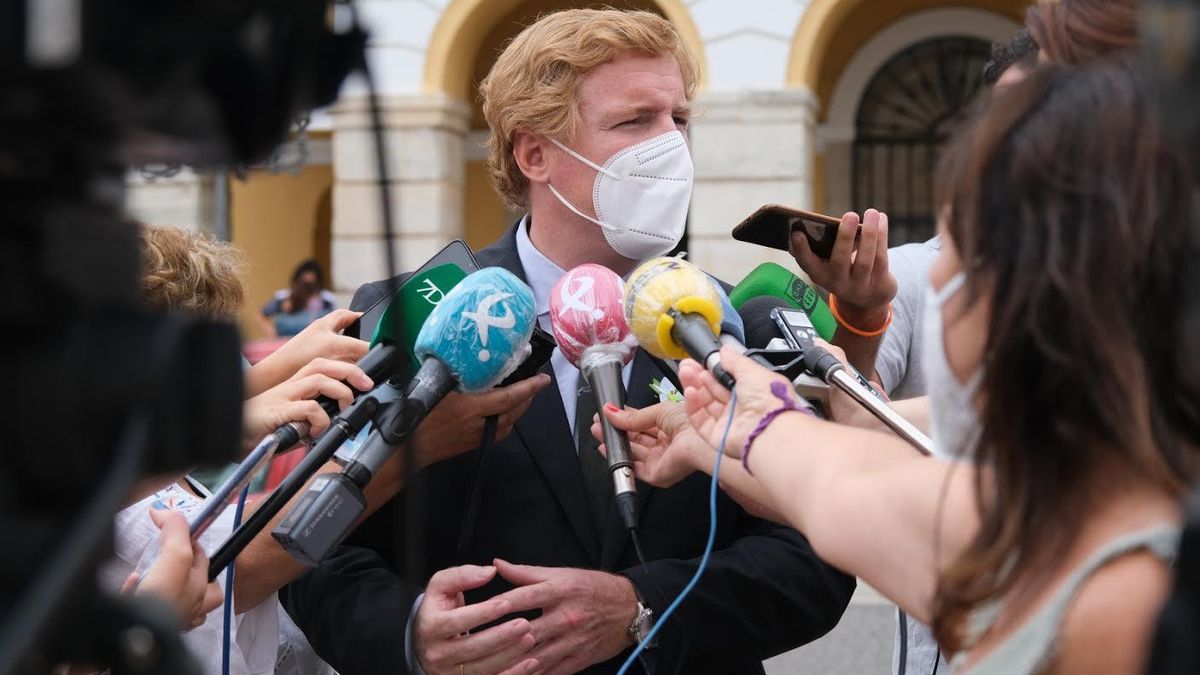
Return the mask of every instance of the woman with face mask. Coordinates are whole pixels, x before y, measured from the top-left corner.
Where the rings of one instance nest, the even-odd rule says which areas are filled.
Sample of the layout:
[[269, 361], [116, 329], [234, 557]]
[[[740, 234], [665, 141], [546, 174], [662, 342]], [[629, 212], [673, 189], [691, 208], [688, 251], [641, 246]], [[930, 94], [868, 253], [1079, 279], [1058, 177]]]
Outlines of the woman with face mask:
[[1000, 96], [951, 146], [942, 164], [943, 246], [933, 270], [925, 318], [932, 436], [954, 462], [919, 456], [895, 437], [823, 421], [800, 410], [789, 382], [726, 349], [722, 363], [738, 382], [732, 395], [695, 362], [683, 362], [684, 405], [604, 414], [631, 433], [637, 470], [644, 480], [667, 485], [697, 468], [712, 472], [716, 447], [724, 450], [721, 484], [733, 495], [803, 532], [823, 559], [862, 578], [913, 616], [931, 624], [956, 673], [1139, 673], [1169, 581], [1181, 517], [1179, 499], [1196, 476], [1200, 397], [1188, 374], [1183, 281], [1200, 243], [1186, 219], [1193, 212], [1188, 164], [1162, 136], [1147, 93], [1130, 66], [1118, 64], [1085, 70], [1046, 65]]

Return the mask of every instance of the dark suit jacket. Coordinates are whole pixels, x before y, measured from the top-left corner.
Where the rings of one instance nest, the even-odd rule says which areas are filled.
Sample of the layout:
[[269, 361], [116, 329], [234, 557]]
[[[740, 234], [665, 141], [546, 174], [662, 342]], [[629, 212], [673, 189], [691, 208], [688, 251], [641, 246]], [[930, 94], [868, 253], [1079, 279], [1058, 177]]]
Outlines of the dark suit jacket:
[[[398, 533], [404, 494], [378, 512], [323, 564], [281, 591], [281, 601], [318, 653], [343, 675], [404, 671], [405, 634], [411, 606], [399, 574], [405, 557], [419, 561], [420, 569], [408, 574], [407, 582], [424, 585], [434, 571], [462, 564], [489, 565], [496, 557], [523, 564], [610, 570], [627, 576], [659, 617], [696, 571], [709, 532], [709, 476], [696, 474], [665, 490], [638, 483], [640, 538], [649, 563], [642, 568], [614, 509], [604, 532], [599, 532], [590, 513], [574, 443], [556, 384], [538, 394], [509, 437], [486, 450], [488, 457], [478, 478], [479, 449], [430, 467], [409, 481], [423, 520], [420, 555], [398, 556]], [[725, 496], [719, 495], [715, 549], [702, 580], [663, 629], [653, 656], [657, 673], [762, 673], [761, 660], [813, 640], [835, 627], [854, 589], [854, 580], [819, 560], [798, 532], [751, 517]], [[661, 376], [640, 349], [633, 364], [628, 395], [629, 405], [642, 408], [658, 401], [648, 385]], [[516, 250], [515, 228], [477, 255], [481, 266], [500, 266], [525, 278]], [[466, 552], [458, 553], [460, 526], [474, 479], [482, 481], [477, 524]], [[352, 308], [365, 309], [395, 285], [395, 281], [366, 284], [355, 295]], [[500, 579], [467, 596], [467, 602], [481, 601], [511, 588]], [[624, 656], [588, 669], [587, 673], [614, 673]]]

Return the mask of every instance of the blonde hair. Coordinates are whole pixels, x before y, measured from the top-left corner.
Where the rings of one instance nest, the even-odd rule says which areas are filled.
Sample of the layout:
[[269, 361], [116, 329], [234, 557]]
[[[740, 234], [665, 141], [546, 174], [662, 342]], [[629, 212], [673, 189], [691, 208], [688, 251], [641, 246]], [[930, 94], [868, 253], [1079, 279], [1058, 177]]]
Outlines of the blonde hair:
[[493, 187], [511, 209], [527, 208], [527, 181], [513, 157], [513, 141], [516, 130], [527, 129], [564, 142], [574, 136], [579, 116], [577, 94], [582, 81], [588, 72], [625, 54], [672, 55], [679, 64], [687, 100], [692, 99], [699, 84], [699, 66], [672, 24], [661, 16], [645, 11], [575, 9], [548, 14], [523, 30], [505, 48], [480, 86], [483, 112], [490, 129], [488, 168]]
[[142, 273], [140, 284], [141, 294], [148, 305], [157, 310], [190, 312], [210, 318], [231, 319], [243, 305], [245, 293], [242, 277], [245, 266], [244, 255], [231, 244], [219, 241], [207, 234], [194, 234], [175, 227], [142, 225], [140, 229]]

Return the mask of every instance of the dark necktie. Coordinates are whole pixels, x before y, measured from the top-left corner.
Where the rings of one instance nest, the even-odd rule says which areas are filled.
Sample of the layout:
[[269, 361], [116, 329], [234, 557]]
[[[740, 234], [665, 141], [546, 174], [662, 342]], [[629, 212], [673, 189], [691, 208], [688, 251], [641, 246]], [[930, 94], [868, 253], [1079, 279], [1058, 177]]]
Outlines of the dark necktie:
[[595, 399], [587, 382], [581, 375], [579, 393], [577, 400], [575, 427], [576, 446], [587, 495], [599, 536], [603, 539], [614, 494], [611, 472], [606, 459], [598, 450], [600, 443], [591, 433], [593, 417], [598, 411]]

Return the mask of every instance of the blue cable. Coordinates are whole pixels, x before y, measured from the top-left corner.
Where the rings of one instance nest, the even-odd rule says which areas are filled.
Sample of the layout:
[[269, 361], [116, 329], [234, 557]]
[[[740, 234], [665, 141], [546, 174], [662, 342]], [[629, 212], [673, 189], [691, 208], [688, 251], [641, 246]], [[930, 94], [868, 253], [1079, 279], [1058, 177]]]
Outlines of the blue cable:
[[[230, 675], [231, 630], [235, 564], [231, 562], [226, 571], [226, 583], [224, 599], [224, 612], [222, 664], [222, 675]], [[240, 493], [235, 510], [233, 527], [234, 531], [240, 526], [244, 507], [249, 491], [249, 484]]]
[[731, 391], [728, 417], [714, 465], [709, 494], [710, 529], [701, 561], [694, 575], [680, 593], [662, 614], [646, 637], [634, 650], [621, 666], [617, 675], [625, 675], [632, 663], [638, 660], [646, 645], [652, 642], [660, 629], [697, 584], [707, 566], [714, 546], [717, 523], [717, 492], [719, 471], [728, 436], [732, 423], [736, 402], [736, 388]]

